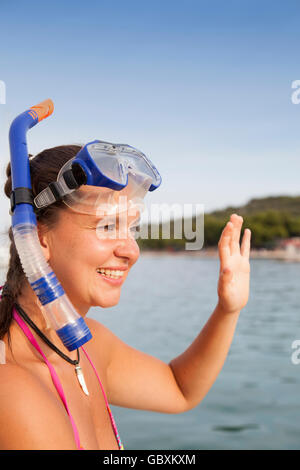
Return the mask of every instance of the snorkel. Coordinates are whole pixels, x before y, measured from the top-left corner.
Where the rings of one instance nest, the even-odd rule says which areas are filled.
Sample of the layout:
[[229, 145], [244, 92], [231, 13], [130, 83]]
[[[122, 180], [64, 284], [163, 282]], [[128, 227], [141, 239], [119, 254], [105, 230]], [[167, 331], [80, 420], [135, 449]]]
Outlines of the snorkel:
[[23, 270], [32, 288], [42, 305], [42, 312], [48, 325], [54, 329], [66, 348], [70, 351], [78, 348], [92, 338], [90, 331], [84, 320], [74, 308], [52, 269], [45, 258], [40, 245], [37, 228], [37, 221], [33, 201], [28, 151], [26, 137], [27, 131], [52, 114], [54, 107], [52, 100], [48, 99], [32, 107], [16, 117], [10, 126], [9, 137], [11, 160], [12, 192], [11, 197], [12, 228], [14, 240]]

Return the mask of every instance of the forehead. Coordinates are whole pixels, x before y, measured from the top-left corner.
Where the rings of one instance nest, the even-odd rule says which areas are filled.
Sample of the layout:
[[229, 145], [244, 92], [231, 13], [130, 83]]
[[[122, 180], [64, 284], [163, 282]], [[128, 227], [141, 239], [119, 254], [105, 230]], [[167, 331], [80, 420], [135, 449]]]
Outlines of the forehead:
[[110, 188], [102, 187], [84, 186], [69, 195], [67, 195], [63, 202], [77, 213], [89, 214], [93, 216], [101, 217], [113, 214], [121, 213], [125, 211], [131, 216], [135, 216], [137, 211], [141, 212], [143, 210], [144, 206], [143, 198], [139, 197], [138, 192], [130, 190], [130, 188], [126, 187], [119, 191], [114, 190]]
[[127, 221], [129, 222], [141, 219], [141, 214], [144, 208], [139, 204], [130, 204], [129, 206], [119, 205], [115, 205], [112, 211], [111, 207], [107, 208], [105, 205], [99, 206], [97, 211], [91, 214], [87, 214], [75, 211], [70, 208], [67, 208], [70, 216], [72, 220], [82, 222], [97, 223], [102, 220], [117, 221]]

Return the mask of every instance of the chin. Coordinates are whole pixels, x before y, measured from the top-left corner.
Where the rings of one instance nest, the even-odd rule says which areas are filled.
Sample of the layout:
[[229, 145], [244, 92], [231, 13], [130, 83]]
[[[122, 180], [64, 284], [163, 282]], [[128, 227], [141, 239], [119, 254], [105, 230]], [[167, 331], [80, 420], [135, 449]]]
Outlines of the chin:
[[119, 303], [120, 297], [119, 295], [118, 298], [113, 298], [115, 299], [109, 298], [111, 299], [106, 299], [96, 300], [94, 306], [98, 306], [103, 308], [107, 308], [115, 306]]

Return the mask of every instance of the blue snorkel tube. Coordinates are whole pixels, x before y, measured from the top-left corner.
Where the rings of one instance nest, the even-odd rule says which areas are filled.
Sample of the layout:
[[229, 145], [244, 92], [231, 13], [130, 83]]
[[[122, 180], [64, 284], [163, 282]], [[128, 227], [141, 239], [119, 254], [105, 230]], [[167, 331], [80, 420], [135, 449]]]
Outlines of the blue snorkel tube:
[[91, 332], [85, 322], [72, 305], [65, 292], [45, 258], [40, 245], [37, 228], [37, 221], [34, 209], [30, 172], [29, 157], [27, 148], [26, 133], [39, 122], [52, 114], [54, 107], [53, 102], [49, 99], [27, 110], [15, 118], [10, 127], [9, 136], [11, 159], [12, 190], [11, 197], [12, 230], [17, 251], [25, 274], [32, 288], [42, 305], [42, 312], [48, 325], [54, 329], [67, 349], [71, 351], [78, 348], [92, 338]]

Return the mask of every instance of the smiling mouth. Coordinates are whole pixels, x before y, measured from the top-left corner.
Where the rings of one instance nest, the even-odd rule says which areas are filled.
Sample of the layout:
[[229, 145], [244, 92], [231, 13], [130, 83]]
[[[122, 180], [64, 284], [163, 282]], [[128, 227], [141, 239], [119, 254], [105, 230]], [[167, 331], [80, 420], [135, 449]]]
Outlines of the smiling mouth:
[[118, 270], [114, 270], [101, 268], [97, 268], [97, 272], [101, 275], [108, 277], [112, 279], [121, 279], [125, 273], [125, 271]]

